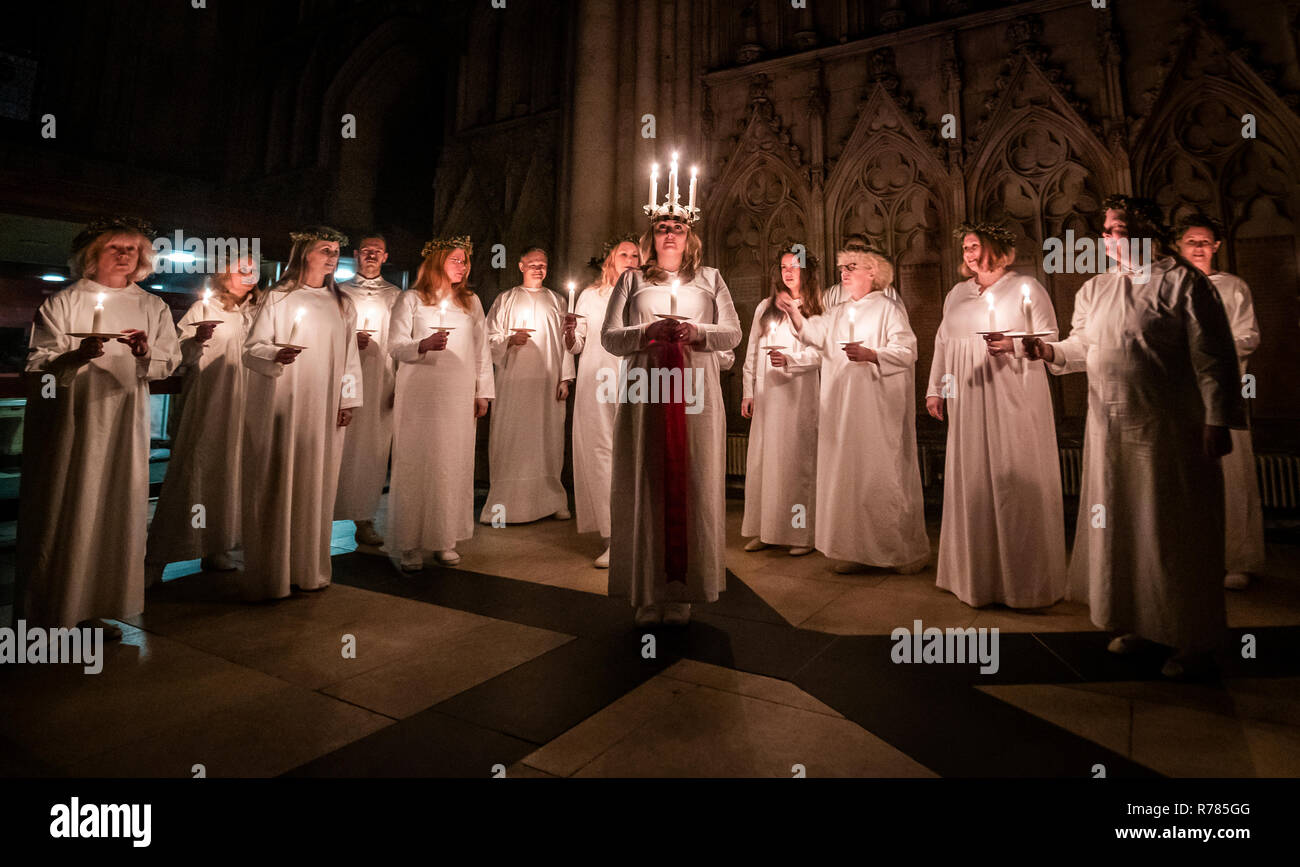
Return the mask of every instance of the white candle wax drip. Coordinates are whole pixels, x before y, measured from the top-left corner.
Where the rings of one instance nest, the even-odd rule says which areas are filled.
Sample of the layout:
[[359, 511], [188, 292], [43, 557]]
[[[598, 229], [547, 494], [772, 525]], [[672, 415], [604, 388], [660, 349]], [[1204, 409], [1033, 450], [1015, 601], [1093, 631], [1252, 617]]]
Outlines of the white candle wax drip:
[[1022, 286], [1022, 311], [1024, 318], [1024, 329], [1027, 334], [1033, 333], [1032, 314], [1032, 302], [1030, 297], [1031, 293], [1030, 286], [1026, 284]]

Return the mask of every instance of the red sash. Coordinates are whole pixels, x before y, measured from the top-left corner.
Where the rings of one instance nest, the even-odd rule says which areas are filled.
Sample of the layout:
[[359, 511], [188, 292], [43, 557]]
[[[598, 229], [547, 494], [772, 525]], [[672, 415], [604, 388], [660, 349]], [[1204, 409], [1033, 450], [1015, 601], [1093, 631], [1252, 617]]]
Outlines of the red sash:
[[651, 367], [678, 371], [677, 381], [681, 386], [680, 392], [658, 395], [663, 429], [663, 518], [665, 543], [664, 558], [668, 581], [685, 583], [688, 561], [688, 481], [689, 453], [687, 437], [685, 395], [686, 357], [688, 352], [684, 344], [674, 341], [651, 341], [650, 348]]

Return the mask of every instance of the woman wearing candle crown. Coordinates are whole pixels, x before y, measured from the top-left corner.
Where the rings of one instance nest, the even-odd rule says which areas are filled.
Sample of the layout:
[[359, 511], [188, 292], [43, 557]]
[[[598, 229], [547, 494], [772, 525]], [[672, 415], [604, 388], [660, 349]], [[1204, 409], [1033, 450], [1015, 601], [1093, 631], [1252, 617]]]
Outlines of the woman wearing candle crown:
[[[1230, 429], [1232, 451], [1221, 459], [1224, 480], [1226, 541], [1224, 586], [1230, 589], [1244, 589], [1249, 585], [1250, 574], [1261, 571], [1266, 563], [1266, 556], [1261, 503], [1250, 428]], [[1236, 348], [1240, 375], [1245, 376], [1248, 359], [1260, 346], [1260, 333], [1249, 286], [1239, 276], [1214, 269], [1213, 259], [1221, 244], [1223, 227], [1215, 220], [1203, 214], [1194, 214], [1181, 219], [1176, 232], [1179, 252], [1208, 278], [1223, 303]]]
[[[242, 361], [245, 338], [257, 307], [258, 264], [250, 258], [232, 263], [214, 278], [215, 292], [209, 290], [189, 308], [176, 326], [180, 342], [184, 380], [179, 424], [148, 538], [147, 579], [151, 584], [160, 579], [166, 563], [202, 558], [205, 570], [226, 571], [236, 568], [227, 553], [240, 543], [240, 479], [239, 466], [248, 372]], [[204, 506], [202, 526], [196, 527], [193, 507], [198, 503]]]
[[962, 254], [962, 273], [970, 277], [950, 290], [936, 337], [926, 402], [929, 414], [944, 422], [946, 398], [948, 427], [937, 585], [975, 608], [997, 602], [1013, 608], [1048, 607], [1064, 597], [1067, 581], [1059, 458], [1047, 375], [1041, 362], [1015, 357], [1014, 338], [1001, 334], [980, 335], [996, 328], [1008, 332], [1035, 332], [1049, 340], [1057, 339], [1057, 325], [1049, 294], [1036, 280], [1007, 268], [1016, 259], [1013, 233], [998, 224], [963, 224], [954, 232]]
[[[27, 402], [17, 548], [17, 617], [37, 627], [102, 626], [108, 638], [121, 638], [121, 631], [100, 618], [124, 619], [143, 611], [150, 440], [149, 381], [169, 376], [179, 357], [175, 327], [167, 304], [135, 283], [153, 272], [152, 231], [141, 220], [114, 218], [93, 222], [74, 239], [70, 267], [77, 281], [48, 298], [36, 312], [26, 369], [34, 389]], [[72, 336], [91, 333], [123, 335], [115, 339]]]
[[809, 554], [814, 544], [819, 376], [821, 357], [817, 348], [800, 342], [789, 319], [775, 303], [781, 295], [797, 300], [805, 318], [824, 313], [816, 259], [792, 242], [782, 251], [769, 297], [758, 304], [750, 332], [743, 374], [742, 416], [753, 418], [749, 440], [742, 535], [755, 537], [745, 546], [745, 551], [757, 551], [769, 545], [788, 545], [792, 556]]
[[604, 349], [599, 339], [588, 338], [599, 333], [615, 283], [624, 272], [641, 264], [637, 235], [629, 234], [609, 241], [600, 258], [591, 262], [600, 269], [600, 277], [578, 297], [574, 310], [565, 320], [565, 343], [570, 352], [579, 356], [573, 423], [574, 493], [578, 533], [599, 532], [604, 543], [604, 550], [595, 561], [596, 568], [608, 568], [610, 560], [610, 490], [612, 467], [612, 440], [617, 403], [601, 399], [600, 383], [618, 375], [619, 359]]
[[245, 343], [243, 360], [251, 372], [247, 386], [249, 412], [245, 413], [243, 448], [242, 534], [245, 552], [244, 593], [249, 600], [287, 597], [295, 585], [303, 590], [319, 590], [331, 583], [330, 546], [335, 497], [345, 432], [353, 408], [362, 405], [362, 377], [355, 333], [357, 328], [355, 306], [337, 286], [333, 276], [345, 235], [325, 226], [291, 234], [293, 244], [285, 273], [262, 301]]
[[401, 293], [392, 309], [387, 341], [391, 357], [398, 363], [389, 525], [393, 549], [400, 554], [399, 568], [410, 573], [422, 569], [424, 550], [434, 550], [439, 563], [453, 566], [461, 560], [454, 546], [473, 535], [473, 494], [476, 421], [486, 414], [494, 394], [493, 368], [483, 306], [467, 282], [471, 265], [472, 243], [469, 237], [430, 240], [423, 249], [423, 258], [413, 289]]
[[923, 498], [916, 447], [913, 383], [917, 344], [902, 303], [885, 291], [892, 283], [893, 269], [887, 259], [873, 251], [847, 250], [837, 256], [844, 295], [842, 303], [819, 316], [805, 318], [789, 296], [778, 295], [776, 305], [792, 319], [796, 335], [806, 344], [818, 347], [822, 356], [818, 442], [816, 547], [831, 559], [841, 561], [832, 568], [839, 573], [861, 572], [868, 566], [884, 567], [905, 574], [921, 571], [930, 557], [924, 521]]
[[[674, 164], [667, 203], [645, 206], [652, 224], [641, 240], [642, 267], [627, 269], [619, 279], [608, 306], [601, 337], [605, 350], [627, 361], [627, 393], [606, 396], [620, 401], [614, 428], [609, 596], [630, 599], [638, 626], [656, 623], [683, 624], [689, 619], [691, 602], [715, 601], [725, 586], [725, 414], [719, 378], [717, 353], [736, 347], [742, 332], [729, 291], [716, 269], [701, 266], [702, 244], [691, 227], [700, 214], [692, 201], [686, 208], [679, 205]], [[666, 395], [643, 387], [646, 382], [669, 383]]]

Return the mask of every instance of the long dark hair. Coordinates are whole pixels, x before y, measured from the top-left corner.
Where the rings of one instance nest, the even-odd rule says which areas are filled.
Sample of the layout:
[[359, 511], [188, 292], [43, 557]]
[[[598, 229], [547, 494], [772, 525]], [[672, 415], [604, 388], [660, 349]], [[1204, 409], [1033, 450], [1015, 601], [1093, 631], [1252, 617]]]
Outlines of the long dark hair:
[[781, 261], [785, 255], [795, 255], [797, 260], [802, 258], [800, 290], [801, 296], [800, 313], [806, 317], [819, 315], [825, 311], [819, 273], [819, 263], [816, 257], [804, 250], [801, 255], [795, 252], [793, 243], [787, 243], [777, 257], [774, 267], [769, 273], [769, 284], [768, 305], [761, 318], [760, 325], [764, 332], [772, 325], [780, 322], [787, 315], [777, 307], [776, 302], [779, 293], [790, 294], [781, 277]]

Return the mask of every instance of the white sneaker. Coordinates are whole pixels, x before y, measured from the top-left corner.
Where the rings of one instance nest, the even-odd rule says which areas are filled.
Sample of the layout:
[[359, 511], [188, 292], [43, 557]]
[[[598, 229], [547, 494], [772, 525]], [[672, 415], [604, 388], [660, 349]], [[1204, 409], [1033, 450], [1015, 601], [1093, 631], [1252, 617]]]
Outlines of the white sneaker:
[[610, 549], [607, 547], [603, 553], [597, 557], [594, 563], [595, 567], [603, 569], [609, 568], [610, 558]]
[[458, 564], [462, 557], [453, 549], [449, 549], [437, 552], [436, 557], [437, 561], [443, 565], [452, 566]]
[[663, 623], [667, 625], [684, 625], [689, 622], [690, 618], [691, 606], [689, 603], [669, 603], [664, 606]]
[[372, 521], [357, 521], [356, 526], [355, 539], [357, 543], [376, 547], [382, 545], [384, 540], [375, 530]]
[[1225, 589], [1238, 590], [1243, 590], [1247, 588], [1250, 582], [1250, 575], [1247, 573], [1229, 573], [1225, 576], [1224, 583]]
[[1124, 655], [1130, 654], [1137, 651], [1144, 643], [1144, 639], [1134, 633], [1130, 633], [1114, 638], [1108, 645], [1108, 651], [1115, 654]]
[[638, 626], [646, 626], [656, 624], [662, 621], [662, 611], [658, 605], [637, 606], [635, 617], [635, 624]]
[[553, 516], [555, 520], [569, 520], [572, 516], [567, 507], [556, 511]]
[[745, 552], [753, 552], [765, 549], [769, 546], [758, 537], [755, 537], [748, 542], [744, 547]]

